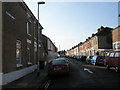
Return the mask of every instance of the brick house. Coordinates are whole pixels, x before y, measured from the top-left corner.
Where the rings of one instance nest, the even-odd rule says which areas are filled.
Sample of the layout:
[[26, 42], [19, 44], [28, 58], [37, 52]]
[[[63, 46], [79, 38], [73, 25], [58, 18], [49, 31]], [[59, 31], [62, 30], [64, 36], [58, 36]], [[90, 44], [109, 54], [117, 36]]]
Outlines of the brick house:
[[42, 41], [44, 49], [44, 53], [46, 57], [44, 58], [48, 61], [44, 62], [47, 63], [54, 59], [55, 57], [56, 59], [58, 55], [57, 51], [58, 49], [57, 48], [51, 40], [51, 39], [46, 36], [42, 34]]
[[[37, 60], [42, 61], [44, 56], [43, 57], [44, 49], [42, 43], [40, 42], [41, 40], [41, 31], [43, 28], [40, 24], [40, 22], [38, 25], [38, 21], [28, 7], [24, 2], [0, 2], [0, 85], [3, 85], [11, 82], [32, 72], [37, 68], [37, 63], [39, 61]], [[39, 45], [38, 51], [39, 57], [38, 59], [36, 58], [37, 52], [37, 29], [39, 33], [38, 34], [39, 35], [38, 40]], [[39, 30], [38, 28], [39, 26]]]
[[[92, 36], [91, 37], [87, 37], [89, 38], [85, 40], [87, 41], [81, 42], [83, 43], [78, 44], [76, 48], [78, 47], [78, 51], [79, 55], [88, 55], [86, 56], [91, 55], [96, 55], [97, 52], [99, 52], [99, 54], [103, 56], [107, 54], [105, 53], [111, 50], [112, 50], [112, 30], [114, 29], [107, 27], [105, 27], [101, 26], [101, 27], [97, 29], [97, 33], [96, 34], [92, 34]], [[115, 31], [118, 32], [118, 29]], [[72, 49], [69, 50], [72, 51], [73, 47]], [[117, 36], [119, 36], [118, 34]]]
[[97, 30], [99, 31], [95, 34], [98, 36], [98, 50], [97, 51], [101, 54], [99, 55], [103, 55], [102, 56], [107, 54], [105, 53], [109, 51], [112, 50], [112, 31], [113, 29], [108, 27], [104, 27], [102, 26]]
[[112, 29], [112, 38], [113, 44], [112, 42], [113, 47], [113, 50], [120, 50], [120, 26], [116, 27], [113, 31]]

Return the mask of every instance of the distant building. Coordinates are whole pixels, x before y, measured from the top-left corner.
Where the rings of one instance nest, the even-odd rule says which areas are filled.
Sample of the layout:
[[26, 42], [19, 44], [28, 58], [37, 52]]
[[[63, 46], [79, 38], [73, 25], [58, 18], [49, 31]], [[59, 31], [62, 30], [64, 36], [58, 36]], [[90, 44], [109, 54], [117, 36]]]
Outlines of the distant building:
[[110, 28], [101, 26], [98, 30], [96, 34], [92, 34], [92, 37], [89, 37], [88, 40], [87, 38], [85, 42], [78, 47], [80, 47], [79, 54], [82, 55], [88, 55], [86, 56], [91, 55], [97, 55], [95, 54], [99, 52], [100, 55], [104, 55], [105, 53], [106, 52], [112, 49], [112, 30], [114, 29]]
[[66, 56], [66, 51], [64, 50], [60, 51], [58, 51], [59, 56]]
[[48, 63], [52, 60], [56, 58], [57, 58], [58, 55], [57, 50], [58, 50], [54, 43], [50, 40], [51, 39], [46, 36], [42, 34], [42, 41], [43, 45], [46, 58], [47, 61], [45, 62]]
[[112, 50], [112, 30], [114, 29], [107, 27], [105, 27], [101, 26], [101, 27], [97, 29], [97, 33], [96, 34], [92, 34], [92, 35], [90, 38], [89, 36], [87, 40], [86, 38], [86, 41], [80, 43], [66, 52], [67, 56], [75, 56], [73, 55], [78, 56], [83, 55], [87, 56], [90, 55], [94, 55], [98, 54], [103, 56], [106, 55], [106, 51], [107, 52], [111, 50]]
[[104, 27], [102, 26], [98, 29], [98, 33], [97, 31], [96, 36], [99, 38], [97, 39], [98, 45], [98, 50], [97, 50], [100, 54], [101, 55], [105, 55], [106, 53], [107, 52], [113, 49], [112, 46], [112, 31], [113, 29], [108, 27]]

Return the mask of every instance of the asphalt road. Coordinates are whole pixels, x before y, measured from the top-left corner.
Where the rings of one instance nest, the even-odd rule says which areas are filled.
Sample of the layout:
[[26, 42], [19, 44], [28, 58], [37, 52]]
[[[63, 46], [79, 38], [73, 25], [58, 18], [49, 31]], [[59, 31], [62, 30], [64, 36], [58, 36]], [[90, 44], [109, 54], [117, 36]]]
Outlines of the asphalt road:
[[60, 76], [56, 76], [52, 77], [49, 78], [44, 85], [45, 90], [49, 89], [62, 88], [74, 88], [72, 89], [79, 88], [114, 88], [118, 89], [119, 88], [120, 90], [120, 73], [116, 73], [114, 69], [107, 70], [105, 66], [100, 66], [88, 65], [83, 61], [78, 61], [73, 59], [69, 59], [70, 63], [70, 75], [68, 76], [63, 76], [65, 75]]

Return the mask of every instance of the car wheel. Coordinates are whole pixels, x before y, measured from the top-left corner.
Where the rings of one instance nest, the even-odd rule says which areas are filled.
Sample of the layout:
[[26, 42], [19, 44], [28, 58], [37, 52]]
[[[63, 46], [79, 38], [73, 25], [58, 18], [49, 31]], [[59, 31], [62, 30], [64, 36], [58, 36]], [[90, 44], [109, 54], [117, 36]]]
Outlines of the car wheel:
[[94, 65], [95, 67], [95, 63], [91, 63]]
[[110, 67], [107, 63], [106, 67], [108, 71], [110, 68]]
[[115, 70], [117, 73], [120, 72], [120, 69], [117, 67], [115, 67]]
[[95, 63], [95, 67], [96, 66], [99, 64]]

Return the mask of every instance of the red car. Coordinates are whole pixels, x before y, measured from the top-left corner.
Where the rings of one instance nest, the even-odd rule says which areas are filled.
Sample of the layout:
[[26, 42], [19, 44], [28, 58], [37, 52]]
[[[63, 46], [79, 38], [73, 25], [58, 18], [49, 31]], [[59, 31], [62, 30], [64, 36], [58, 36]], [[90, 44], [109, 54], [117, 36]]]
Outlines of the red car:
[[51, 75], [49, 76], [54, 75], [59, 75], [64, 74], [68, 75], [69, 73], [69, 61], [67, 59], [63, 58], [58, 58], [53, 60], [49, 63], [48, 70], [48, 75]]
[[105, 58], [104, 65], [106, 65], [107, 69], [110, 69], [110, 67], [115, 67], [115, 71], [118, 72], [120, 72], [120, 51], [110, 51], [108, 54], [107, 52], [107, 56]]

